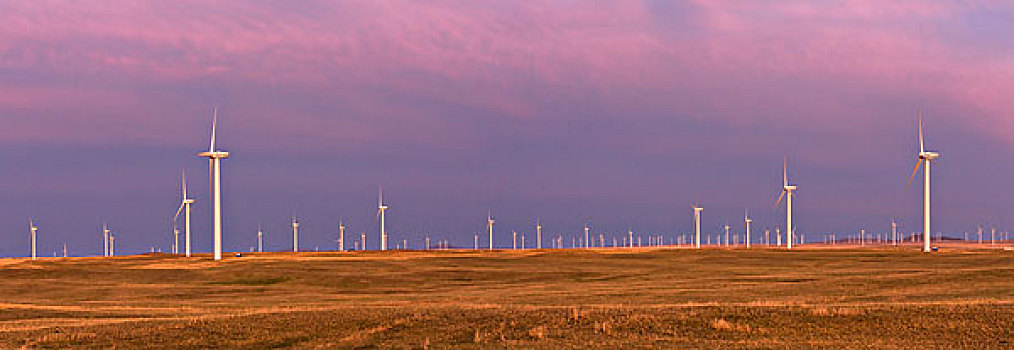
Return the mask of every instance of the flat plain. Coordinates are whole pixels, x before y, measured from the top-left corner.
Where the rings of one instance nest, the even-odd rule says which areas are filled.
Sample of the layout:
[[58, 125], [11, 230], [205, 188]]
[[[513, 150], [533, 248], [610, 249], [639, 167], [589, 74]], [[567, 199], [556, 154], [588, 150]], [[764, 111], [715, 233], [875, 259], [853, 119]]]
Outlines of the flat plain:
[[1014, 342], [1014, 252], [970, 246], [948, 247], [927, 255], [910, 246], [859, 249], [804, 247], [791, 251], [770, 248], [742, 249], [626, 249], [487, 251], [471, 250], [246, 254], [215, 263], [206, 254], [188, 258], [160, 254], [109, 258], [0, 259], [0, 348], [434, 348], [535, 348], [1010, 348]]

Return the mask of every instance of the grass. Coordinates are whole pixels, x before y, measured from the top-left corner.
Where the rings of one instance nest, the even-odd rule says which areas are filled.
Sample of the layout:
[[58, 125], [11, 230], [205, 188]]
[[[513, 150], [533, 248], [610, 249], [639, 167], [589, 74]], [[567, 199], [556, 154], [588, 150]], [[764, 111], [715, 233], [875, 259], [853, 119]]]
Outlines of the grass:
[[933, 255], [907, 249], [800, 249], [789, 252], [769, 249], [530, 251], [469, 252], [254, 253], [215, 264], [206, 255], [189, 258], [161, 255], [103, 258], [48, 259], [34, 262], [9, 258], [0, 263], [0, 347], [173, 348], [545, 348], [900, 348], [1011, 347], [1014, 334], [1014, 252], [997, 250], [948, 250]]

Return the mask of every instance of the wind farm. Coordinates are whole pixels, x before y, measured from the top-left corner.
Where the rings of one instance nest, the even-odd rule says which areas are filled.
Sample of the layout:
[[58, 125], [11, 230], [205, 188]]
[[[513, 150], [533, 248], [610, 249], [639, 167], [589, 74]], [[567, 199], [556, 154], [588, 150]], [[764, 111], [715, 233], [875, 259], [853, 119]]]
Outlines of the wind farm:
[[152, 3], [111, 0], [104, 2], [14, 2], [0, 6], [0, 192], [0, 348], [338, 349], [1009, 348], [1014, 340], [1014, 191], [1010, 191], [1014, 152], [1014, 110], [1004, 93], [1014, 90], [1014, 51], [1008, 50], [1014, 6], [1006, 3], [752, 3], [610, 0], [599, 2], [330, 2]]

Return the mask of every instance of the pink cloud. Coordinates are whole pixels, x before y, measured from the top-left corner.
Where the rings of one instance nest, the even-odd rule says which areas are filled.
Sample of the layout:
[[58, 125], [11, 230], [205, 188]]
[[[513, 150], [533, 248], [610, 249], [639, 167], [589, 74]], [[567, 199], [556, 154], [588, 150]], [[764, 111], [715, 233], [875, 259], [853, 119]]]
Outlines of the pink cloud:
[[[854, 113], [853, 100], [795, 101], [793, 91], [777, 91], [777, 82], [834, 82], [845, 89], [921, 96], [926, 100], [944, 100], [974, 108], [982, 120], [972, 124], [982, 132], [1004, 138], [988, 125], [1013, 123], [1002, 92], [1010, 89], [1012, 58], [966, 57], [936, 37], [936, 31], [924, 29], [961, 21], [964, 5], [908, 1], [827, 3], [794, 1], [772, 4], [708, 1], [686, 4], [686, 18], [661, 17], [642, 1], [609, 1], [590, 6], [579, 3], [551, 2], [488, 3], [441, 1], [308, 2], [280, 7], [250, 2], [230, 2], [228, 6], [206, 2], [46, 2], [8, 3], [0, 17], [0, 68], [58, 75], [116, 75], [139, 84], [202, 84], [209, 82], [295, 87], [300, 91], [328, 96], [335, 90], [345, 91], [358, 105], [347, 108], [365, 114], [393, 113], [420, 125], [442, 118], [438, 110], [421, 111], [389, 105], [390, 101], [369, 91], [384, 90], [460, 107], [529, 120], [560, 119], [545, 103], [595, 104], [595, 109], [621, 116], [630, 108], [648, 106], [694, 117], [742, 125], [803, 118], [810, 127], [833, 129], [842, 114], [859, 121], [858, 128], [878, 122], [884, 115]], [[40, 98], [26, 95], [55, 96], [68, 87], [54, 87], [52, 92], [26, 90], [3, 104], [29, 106]], [[349, 130], [363, 142], [378, 135], [364, 119]], [[742, 105], [781, 108], [783, 113], [750, 114]], [[818, 106], [827, 112], [799, 116]], [[631, 100], [615, 102], [617, 96], [626, 96]]]

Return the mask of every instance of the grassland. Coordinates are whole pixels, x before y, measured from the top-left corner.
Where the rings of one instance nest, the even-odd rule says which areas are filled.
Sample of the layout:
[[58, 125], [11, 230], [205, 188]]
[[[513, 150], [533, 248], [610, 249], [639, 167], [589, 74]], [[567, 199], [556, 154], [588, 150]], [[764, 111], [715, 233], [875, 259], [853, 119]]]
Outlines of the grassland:
[[765, 249], [526, 251], [357, 252], [353, 253], [258, 253], [215, 263], [206, 255], [189, 258], [161, 255], [103, 258], [46, 259], [34, 262], [21, 259], [0, 259], [0, 348], [112, 348], [538, 348], [1010, 348], [1014, 342], [1014, 252], [1000, 250], [946, 249], [936, 254], [921, 254], [913, 247], [868, 249], [800, 249], [792, 251]]

